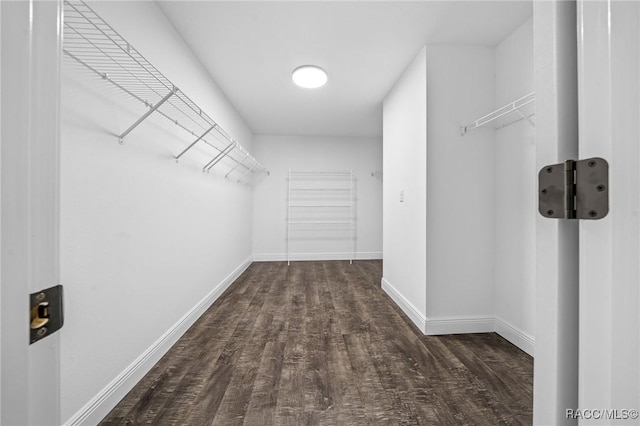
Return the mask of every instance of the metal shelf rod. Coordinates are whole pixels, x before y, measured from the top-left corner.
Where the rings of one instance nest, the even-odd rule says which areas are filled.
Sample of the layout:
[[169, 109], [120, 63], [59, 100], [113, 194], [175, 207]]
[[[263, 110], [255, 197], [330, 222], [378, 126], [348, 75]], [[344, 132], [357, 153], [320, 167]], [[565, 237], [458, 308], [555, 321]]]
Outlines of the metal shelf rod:
[[230, 144], [221, 151], [208, 163], [203, 167], [203, 172], [209, 172], [209, 170], [223, 158], [237, 146], [237, 144], [234, 140]]
[[298, 221], [293, 221], [288, 223], [295, 225], [308, 224], [306, 225], [325, 224], [351, 224], [351, 222], [349, 221]]
[[299, 171], [293, 172], [292, 170], [291, 174], [294, 175], [300, 174], [301, 175], [343, 175], [347, 176], [351, 173], [347, 171], [341, 172], [340, 171], [334, 172], [321, 171], [317, 172], [307, 171]]
[[356, 253], [356, 237], [354, 223], [355, 218], [354, 217], [354, 204], [353, 199], [354, 195], [353, 174], [352, 170], [349, 171], [350, 189], [350, 195], [351, 199], [350, 208], [350, 220], [349, 224], [351, 229], [351, 235], [353, 247], [353, 254], [349, 264], [353, 264], [353, 260], [355, 259]]
[[331, 192], [346, 191], [350, 191], [350, 189], [342, 188], [291, 188], [292, 191], [324, 191]]
[[287, 197], [287, 217], [286, 240], [286, 249], [287, 265], [290, 266], [290, 248], [291, 226], [291, 189], [292, 173], [291, 169], [288, 170], [287, 187], [288, 192]]
[[210, 131], [214, 129], [215, 125], [213, 126], [212, 126], [208, 129], [192, 143], [174, 158], [178, 161], [182, 155], [183, 155], [188, 151], [207, 135]]
[[163, 104], [172, 96], [176, 93], [177, 89], [174, 85], [172, 90], [166, 95], [157, 103], [153, 106], [140, 118], [133, 124], [123, 133], [119, 137], [119, 141], [122, 145], [124, 137], [125, 137], [143, 121], [159, 108]]

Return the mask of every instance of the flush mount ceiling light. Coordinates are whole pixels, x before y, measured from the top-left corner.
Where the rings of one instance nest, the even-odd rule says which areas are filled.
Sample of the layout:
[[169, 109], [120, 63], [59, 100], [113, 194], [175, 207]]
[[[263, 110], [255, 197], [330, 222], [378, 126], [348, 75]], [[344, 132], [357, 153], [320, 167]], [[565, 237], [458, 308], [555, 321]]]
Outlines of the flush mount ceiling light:
[[305, 65], [295, 68], [292, 74], [292, 80], [297, 85], [304, 88], [317, 88], [323, 86], [327, 81], [327, 73], [320, 67], [312, 65]]

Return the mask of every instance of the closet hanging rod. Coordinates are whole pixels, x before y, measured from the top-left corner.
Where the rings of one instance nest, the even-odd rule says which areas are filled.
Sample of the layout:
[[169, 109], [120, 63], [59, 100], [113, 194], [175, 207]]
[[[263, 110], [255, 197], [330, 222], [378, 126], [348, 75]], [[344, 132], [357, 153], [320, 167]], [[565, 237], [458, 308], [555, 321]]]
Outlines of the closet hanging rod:
[[[158, 113], [197, 138], [184, 150], [173, 158], [178, 160], [198, 143], [203, 142], [217, 152], [216, 156], [224, 151], [227, 143], [237, 143], [212, 119], [183, 92], [177, 88], [141, 54], [83, 1], [64, 0], [64, 54], [112, 84], [149, 108], [142, 117], [119, 136], [120, 142], [134, 129], [152, 114]], [[265, 168], [251, 156], [252, 164], [246, 165], [246, 149], [238, 144], [238, 150], [232, 150], [223, 154], [221, 158], [228, 158], [243, 170], [267, 172]], [[222, 138], [213, 136], [211, 129], [215, 129]]]
[[290, 172], [293, 176], [293, 174], [298, 175], [344, 175], [349, 176], [351, 172], [347, 171], [341, 172], [343, 171], [316, 171], [318, 172], [310, 171], [292, 171]]
[[343, 225], [341, 224], [347, 225], [347, 224], [351, 225], [352, 221], [289, 221], [289, 224], [294, 225], [317, 225], [315, 224], [322, 225], [322, 224], [329, 225], [337, 225], [335, 224]]
[[535, 102], [535, 92], [532, 92], [490, 113], [483, 116], [469, 124], [460, 127], [460, 131], [461, 135], [465, 135], [469, 131], [483, 126], [496, 120], [497, 119], [514, 112], [518, 113], [531, 124], [534, 125], [533, 121], [531, 121], [529, 117], [521, 112], [520, 109], [525, 106]]
[[291, 191], [318, 191], [335, 192], [350, 191], [350, 189], [340, 188], [291, 188]]

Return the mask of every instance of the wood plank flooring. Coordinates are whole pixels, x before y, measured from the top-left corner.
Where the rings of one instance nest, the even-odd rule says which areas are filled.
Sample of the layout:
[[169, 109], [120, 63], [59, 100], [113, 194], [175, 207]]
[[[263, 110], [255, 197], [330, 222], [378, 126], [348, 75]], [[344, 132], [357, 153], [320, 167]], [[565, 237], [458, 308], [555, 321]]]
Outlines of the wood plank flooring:
[[353, 263], [333, 262], [254, 263], [213, 305], [112, 411], [100, 424], [217, 425], [515, 425], [532, 424], [533, 359], [495, 333], [424, 337], [409, 321], [380, 288], [382, 265], [381, 261], [357, 261]]

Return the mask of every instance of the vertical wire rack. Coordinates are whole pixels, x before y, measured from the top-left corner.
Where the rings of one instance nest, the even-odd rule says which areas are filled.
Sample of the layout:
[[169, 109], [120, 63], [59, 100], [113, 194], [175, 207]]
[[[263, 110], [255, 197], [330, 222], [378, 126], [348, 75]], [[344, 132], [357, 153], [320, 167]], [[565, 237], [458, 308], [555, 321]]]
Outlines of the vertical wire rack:
[[[287, 216], [286, 243], [287, 264], [299, 257], [301, 253], [293, 253], [292, 244], [293, 240], [304, 240], [311, 241], [319, 239], [325, 239], [331, 233], [336, 234], [336, 239], [340, 242], [349, 244], [348, 252], [323, 253], [341, 257], [346, 255], [351, 264], [355, 258], [356, 248], [356, 233], [355, 224], [356, 220], [354, 179], [352, 171], [295, 171], [289, 170], [288, 175]], [[303, 230], [308, 234], [306, 238], [296, 236]]]
[[209, 172], [213, 167], [222, 162], [232, 164], [224, 177], [240, 182], [263, 173], [268, 174], [267, 169], [256, 160], [249, 152], [183, 92], [178, 88], [83, 1], [64, 0], [64, 34], [63, 53], [80, 64], [103, 80], [110, 83], [147, 108], [146, 113], [118, 136], [119, 142], [124, 143], [125, 138], [139, 125], [152, 114], [158, 114], [184, 130], [195, 138], [189, 145], [174, 157], [176, 161], [201, 142], [210, 147], [214, 155], [202, 168], [203, 172]]

